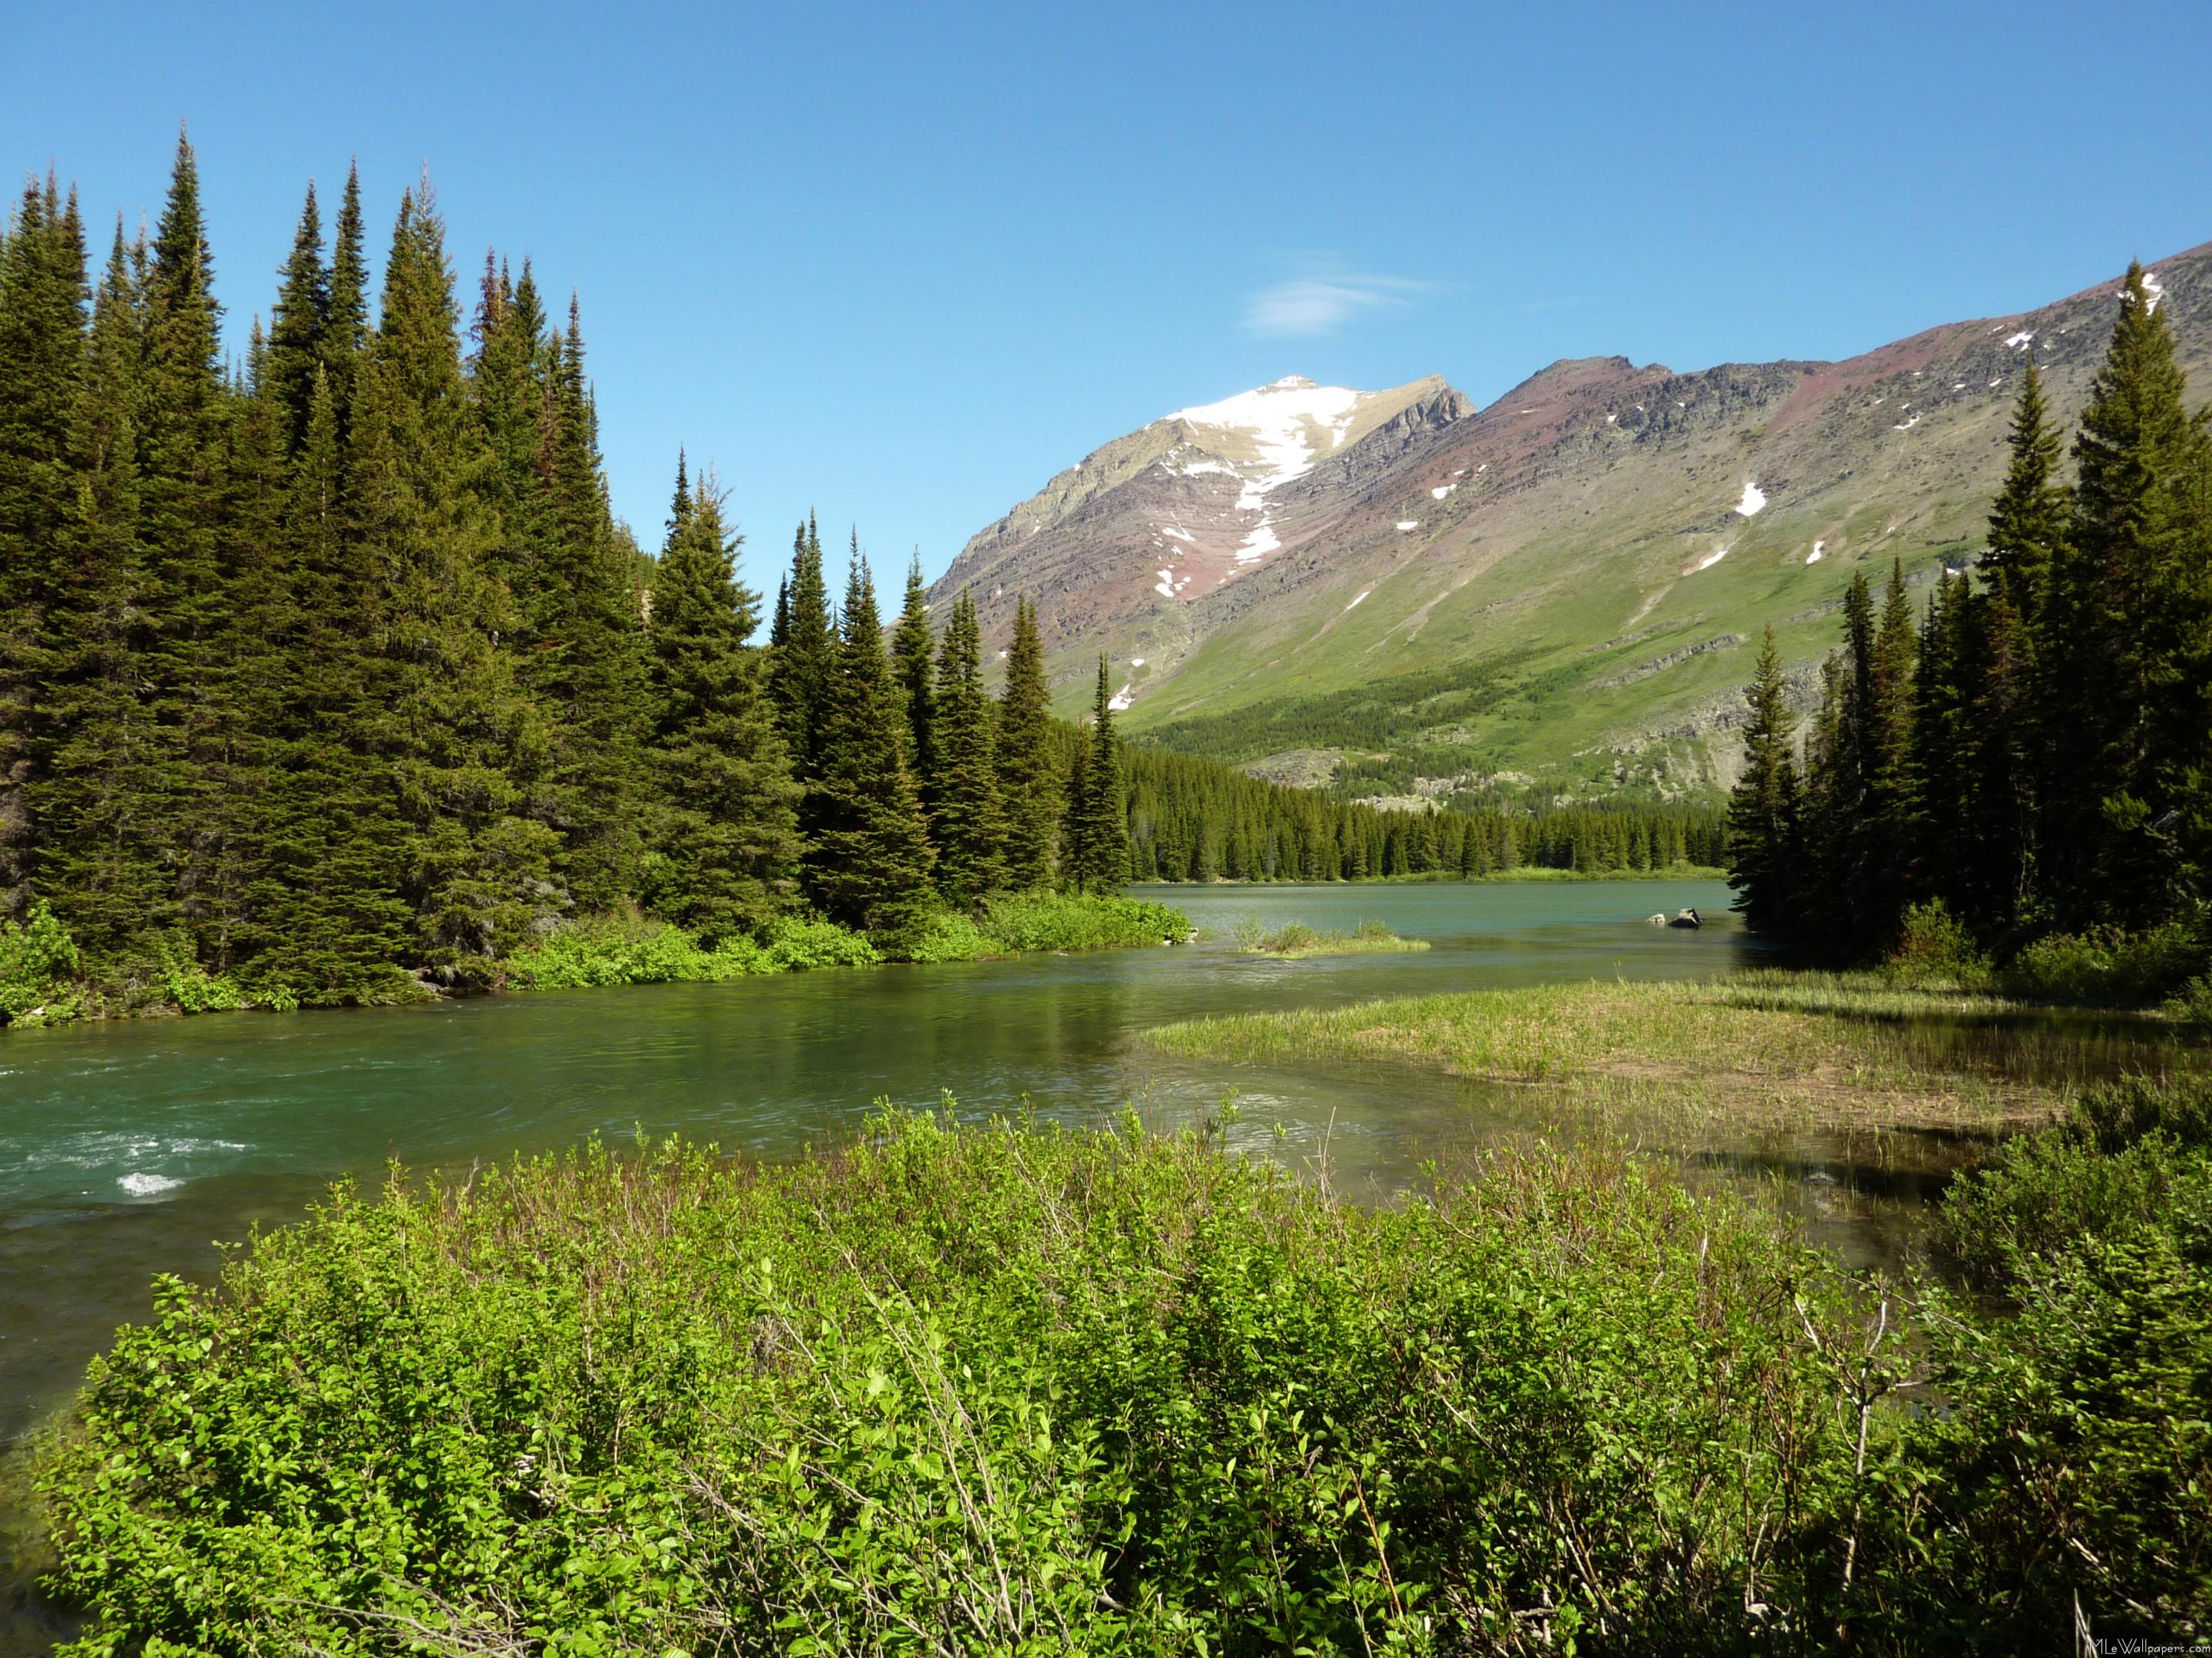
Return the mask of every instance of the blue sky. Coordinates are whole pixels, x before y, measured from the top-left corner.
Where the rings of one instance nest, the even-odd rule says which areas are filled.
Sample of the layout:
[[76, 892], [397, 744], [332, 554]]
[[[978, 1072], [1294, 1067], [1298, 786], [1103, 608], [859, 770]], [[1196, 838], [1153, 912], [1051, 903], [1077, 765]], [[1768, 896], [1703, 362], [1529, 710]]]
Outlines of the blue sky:
[[268, 302], [309, 175], [331, 197], [358, 155], [378, 253], [401, 191], [429, 163], [465, 280], [489, 246], [531, 257], [550, 288], [580, 290], [616, 507], [655, 544], [678, 444], [717, 466], [764, 583], [810, 505], [839, 540], [854, 523], [882, 570], [917, 545], [933, 574], [976, 530], [1093, 446], [1161, 414], [1291, 374], [1372, 388], [1439, 372], [1482, 402], [1559, 356], [1616, 353], [1690, 369], [1720, 361], [1847, 355], [1947, 319], [2022, 309], [2212, 237], [2211, 5], [1313, 6], [212, 6], [15, 8], [0, 163], [76, 179], [93, 216], [157, 211], [177, 121], [187, 118], [202, 161], [222, 294], [236, 331]]

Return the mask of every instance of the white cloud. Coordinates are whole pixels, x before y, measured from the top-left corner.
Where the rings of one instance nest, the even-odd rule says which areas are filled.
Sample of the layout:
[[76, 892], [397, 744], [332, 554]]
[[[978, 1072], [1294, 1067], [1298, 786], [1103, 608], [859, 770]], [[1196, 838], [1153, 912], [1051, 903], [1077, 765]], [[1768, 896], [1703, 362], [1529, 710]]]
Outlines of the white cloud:
[[1310, 337], [1326, 334], [1363, 313], [1402, 306], [1413, 297], [1431, 290], [1432, 284], [1408, 278], [1333, 270], [1326, 270], [1278, 282], [1251, 296], [1245, 307], [1244, 325], [1250, 332], [1273, 337]]

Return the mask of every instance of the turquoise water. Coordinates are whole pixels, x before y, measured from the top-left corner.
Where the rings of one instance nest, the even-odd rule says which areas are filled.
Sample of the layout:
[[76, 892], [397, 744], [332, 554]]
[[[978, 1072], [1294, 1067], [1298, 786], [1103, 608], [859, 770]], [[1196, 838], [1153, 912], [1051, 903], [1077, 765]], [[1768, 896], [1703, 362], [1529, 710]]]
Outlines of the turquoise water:
[[[1232, 1088], [1244, 1097], [1236, 1137], [1297, 1159], [1325, 1157], [1346, 1188], [1384, 1190], [1480, 1132], [1460, 1087], [1432, 1078], [1318, 1069], [1292, 1076], [1230, 1072], [1133, 1053], [1134, 1033], [1183, 1017], [1437, 990], [1601, 976], [1704, 976], [1733, 965], [1741, 947], [1718, 884], [1612, 883], [1145, 890], [1184, 908], [1210, 937], [1191, 946], [929, 967], [830, 971], [711, 985], [668, 985], [478, 999], [419, 1007], [115, 1022], [0, 1035], [0, 1443], [60, 1400], [117, 1322], [143, 1311], [153, 1272], [207, 1276], [217, 1263], [214, 1242], [292, 1218], [336, 1175], [375, 1173], [387, 1157], [446, 1166], [565, 1145], [589, 1134], [681, 1132], [754, 1153], [783, 1156], [844, 1134], [881, 1098], [925, 1107], [949, 1090], [969, 1110], [1030, 1108], [1065, 1119], [1099, 1118], [1133, 1104], [1164, 1126], [1188, 1121]], [[1283, 963], [1238, 955], [1228, 937], [1240, 922], [1348, 928], [1370, 919], [1433, 944], [1430, 951]], [[1644, 918], [1690, 903], [1721, 921], [1699, 932], [1651, 928]]]

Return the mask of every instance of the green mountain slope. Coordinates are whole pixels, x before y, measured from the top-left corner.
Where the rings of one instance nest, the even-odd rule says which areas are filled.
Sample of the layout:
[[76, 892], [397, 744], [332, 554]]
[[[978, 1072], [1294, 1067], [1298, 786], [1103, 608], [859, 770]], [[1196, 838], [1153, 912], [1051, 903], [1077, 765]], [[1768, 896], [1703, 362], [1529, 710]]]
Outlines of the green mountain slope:
[[[1115, 659], [1127, 731], [1144, 741], [1365, 796], [1480, 793], [1701, 794], [1730, 780], [1752, 641], [1773, 623], [1802, 701], [1835, 635], [1832, 611], [1855, 568], [1903, 560], [1914, 581], [1929, 583], [1977, 556], [2021, 361], [2033, 349], [2062, 416], [2079, 408], [2110, 330], [2117, 283], [2109, 282], [2027, 314], [1947, 325], [1845, 361], [1727, 365], [1686, 375], [1615, 357], [1557, 362], [1480, 411], [1438, 380], [1366, 395], [1292, 380], [1155, 423], [1107, 448], [970, 543], [938, 590], [975, 589], [995, 648], [1018, 590], [1036, 593], [1058, 690], [1072, 710], [1098, 651]], [[2196, 387], [2212, 387], [2212, 244], [2153, 267]]]

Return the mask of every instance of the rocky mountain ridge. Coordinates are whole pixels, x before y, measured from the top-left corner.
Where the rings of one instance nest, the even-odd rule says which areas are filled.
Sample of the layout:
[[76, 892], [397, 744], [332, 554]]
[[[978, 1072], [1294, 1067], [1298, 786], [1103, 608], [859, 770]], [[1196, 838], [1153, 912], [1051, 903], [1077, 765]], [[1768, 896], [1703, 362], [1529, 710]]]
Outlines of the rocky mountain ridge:
[[[1685, 374], [1615, 356], [1556, 361], [1482, 409], [1437, 377], [1376, 393], [1293, 379], [1164, 418], [1102, 447], [969, 542], [935, 592], [975, 591], [993, 647], [1003, 645], [1017, 591], [1035, 596], [1062, 699], [1080, 702], [1098, 651], [1114, 659], [1127, 728], [1164, 744], [1244, 762], [1321, 755], [1389, 793], [1411, 793], [1422, 780], [1524, 778], [1557, 793], [1711, 790], [1732, 775], [1734, 704], [1759, 629], [1774, 623], [1801, 686], [1832, 641], [1835, 599], [1854, 568], [1900, 560], [1923, 583], [1975, 556], [2022, 362], [2033, 352], [2058, 413], [2070, 422], [2102, 357], [2118, 288], [2111, 280], [2030, 313], [1944, 325], [1845, 361], [1729, 364]], [[2212, 389], [2212, 244], [2151, 267], [2199, 404]]]

